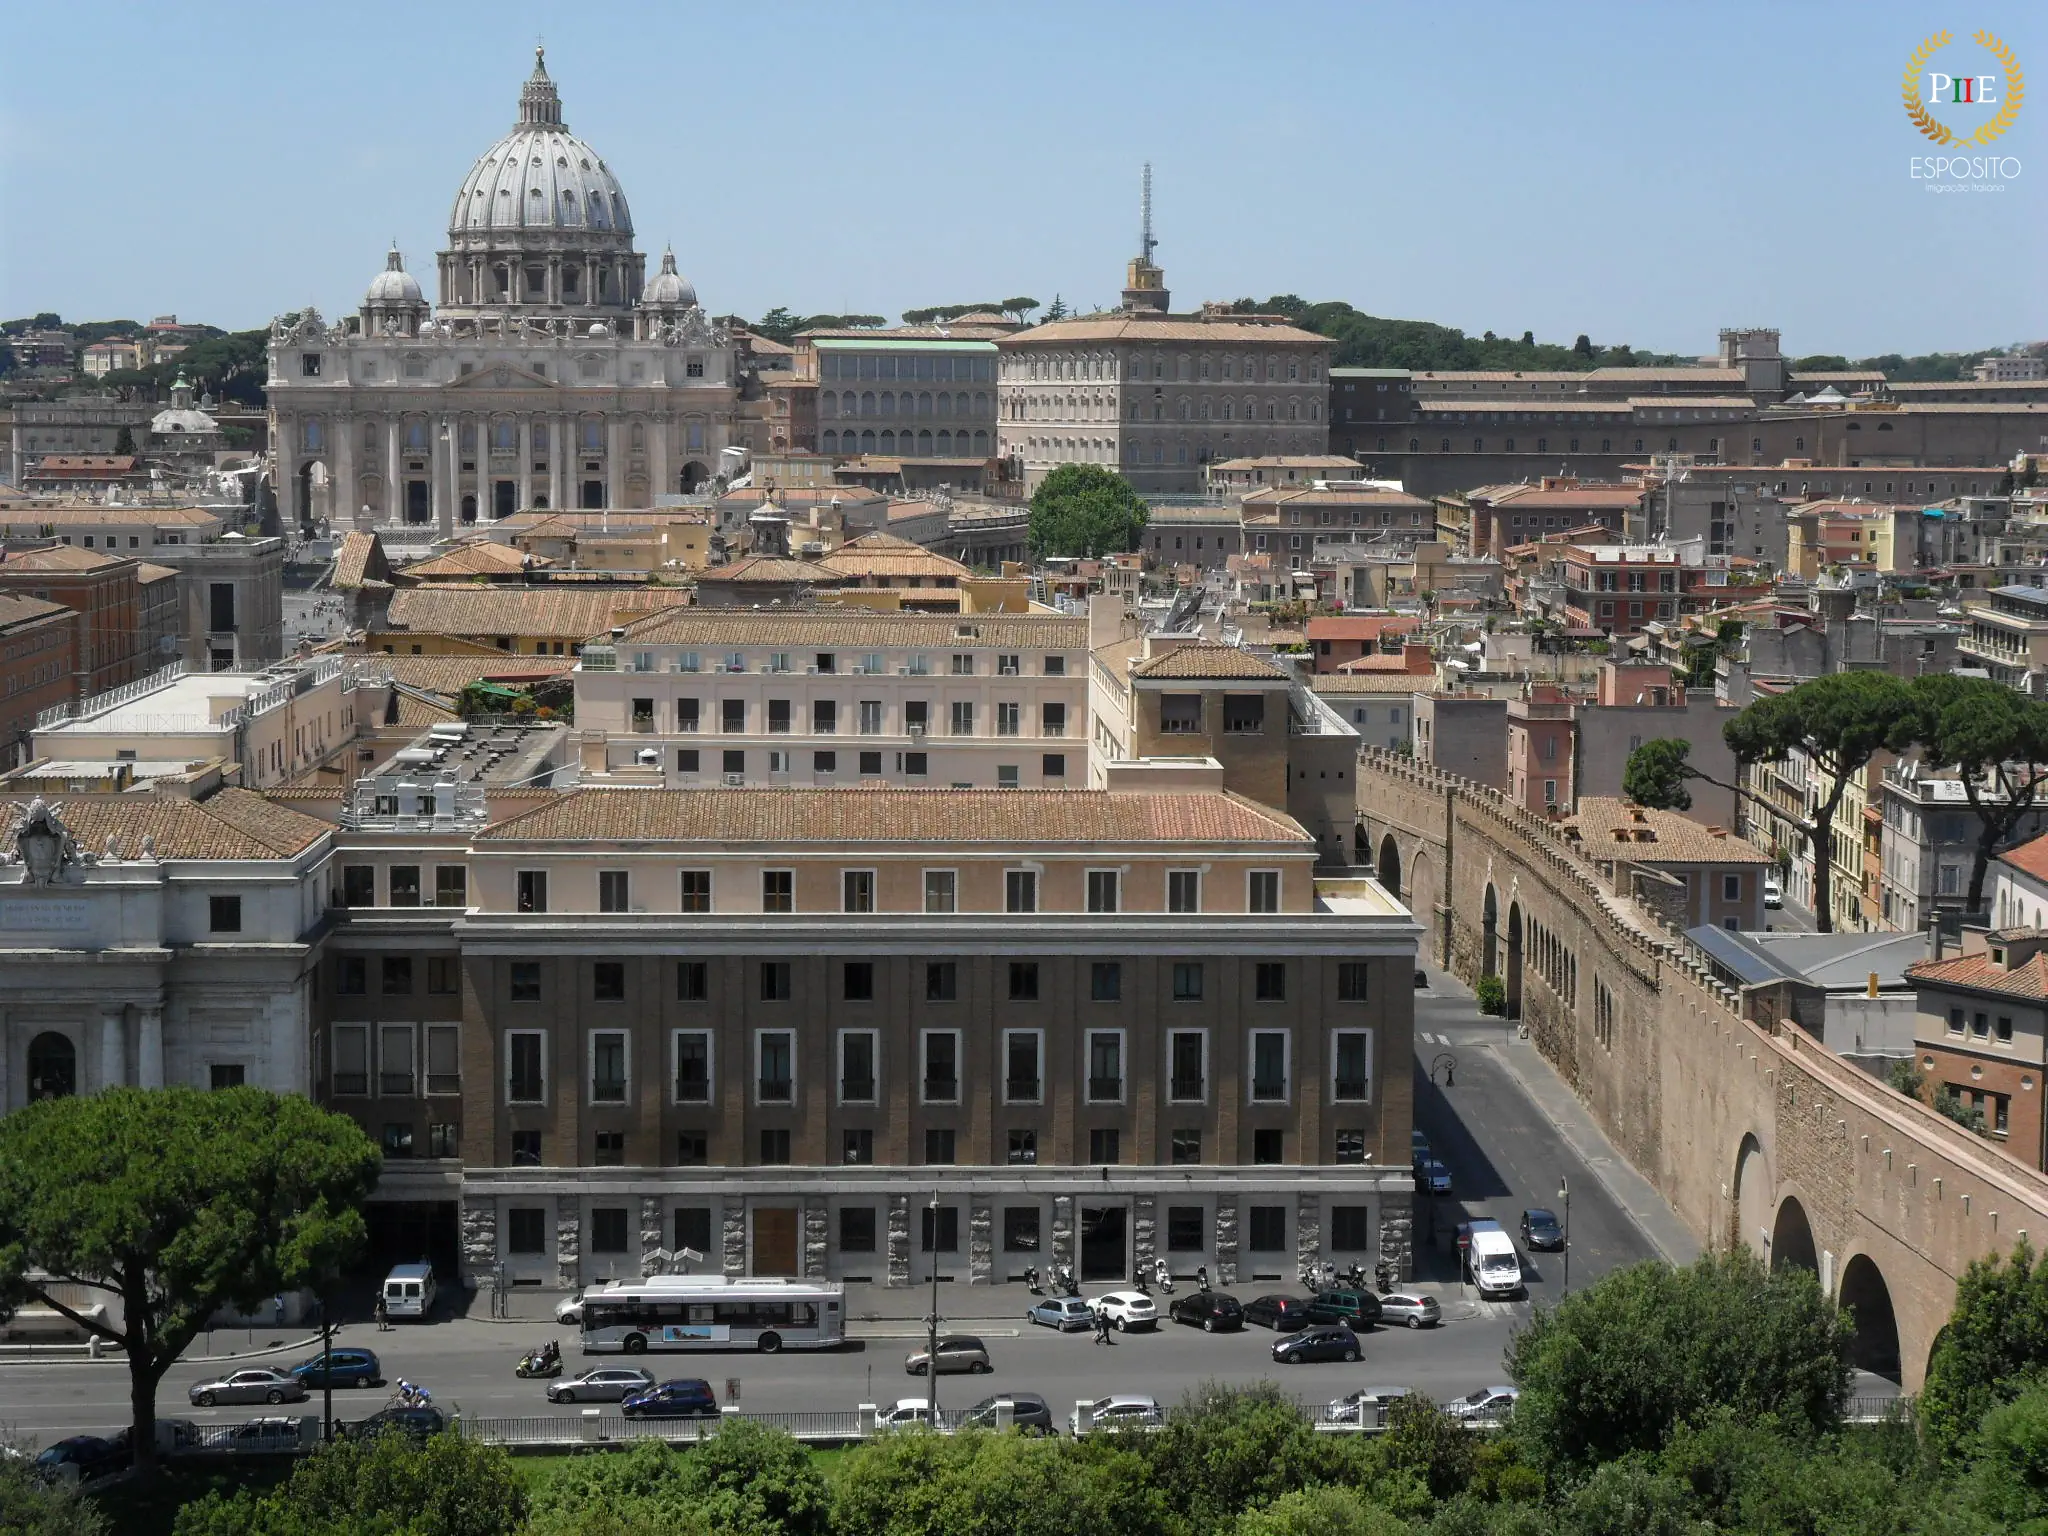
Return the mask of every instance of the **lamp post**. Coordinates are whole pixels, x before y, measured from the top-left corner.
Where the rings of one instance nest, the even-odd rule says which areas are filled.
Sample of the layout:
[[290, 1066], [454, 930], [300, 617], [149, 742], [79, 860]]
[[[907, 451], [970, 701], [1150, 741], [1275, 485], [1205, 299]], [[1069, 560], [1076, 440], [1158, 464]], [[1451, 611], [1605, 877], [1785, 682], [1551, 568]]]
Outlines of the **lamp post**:
[[317, 1297], [321, 1318], [323, 1346], [322, 1361], [323, 1396], [323, 1441], [332, 1442], [334, 1432], [332, 1358], [333, 1318], [326, 1296]]
[[927, 1364], [928, 1398], [933, 1428], [938, 1429], [940, 1420], [937, 1355], [939, 1316], [938, 1242], [940, 1205], [939, 1194], [935, 1189], [929, 1208], [932, 1279], [931, 1309], [928, 1321], [928, 1341]]
[[1569, 1289], [1570, 1242], [1569, 1235], [1569, 1201], [1568, 1178], [1561, 1177], [1560, 1182], [1559, 1197], [1563, 1210], [1564, 1227], [1563, 1238], [1563, 1291], [1568, 1293]]

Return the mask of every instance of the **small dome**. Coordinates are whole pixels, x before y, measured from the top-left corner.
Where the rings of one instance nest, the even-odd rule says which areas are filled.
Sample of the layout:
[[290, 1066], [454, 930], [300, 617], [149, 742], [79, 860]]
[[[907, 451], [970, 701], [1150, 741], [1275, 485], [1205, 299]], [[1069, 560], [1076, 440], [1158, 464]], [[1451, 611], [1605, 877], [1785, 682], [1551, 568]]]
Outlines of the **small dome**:
[[419, 304], [425, 302], [420, 284], [404, 270], [401, 254], [394, 242], [388, 254], [386, 269], [378, 274], [369, 287], [366, 296], [366, 303]]
[[678, 272], [672, 249], [665, 249], [659, 274], [645, 287], [642, 302], [648, 306], [695, 307], [698, 301], [693, 285]]

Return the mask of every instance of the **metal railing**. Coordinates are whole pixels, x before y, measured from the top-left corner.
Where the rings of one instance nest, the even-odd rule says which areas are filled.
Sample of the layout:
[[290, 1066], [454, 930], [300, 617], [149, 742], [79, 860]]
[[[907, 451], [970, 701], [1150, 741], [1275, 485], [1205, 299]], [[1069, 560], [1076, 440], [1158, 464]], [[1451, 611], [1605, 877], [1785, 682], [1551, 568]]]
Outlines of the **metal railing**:
[[145, 676], [73, 703], [69, 702], [51, 706], [39, 712], [37, 722], [38, 727], [52, 726], [70, 718], [85, 719], [165, 687], [185, 673], [187, 665], [179, 659]]

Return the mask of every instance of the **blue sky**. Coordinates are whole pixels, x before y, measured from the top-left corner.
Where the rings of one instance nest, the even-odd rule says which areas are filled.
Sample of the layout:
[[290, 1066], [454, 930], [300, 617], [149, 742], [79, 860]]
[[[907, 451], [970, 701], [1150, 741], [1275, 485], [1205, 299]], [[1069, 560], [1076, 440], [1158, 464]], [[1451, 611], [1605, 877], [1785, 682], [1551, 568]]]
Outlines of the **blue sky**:
[[[1247, 294], [1342, 298], [1373, 314], [1689, 353], [1711, 350], [1721, 324], [1777, 324], [1792, 353], [1968, 348], [2048, 337], [2048, 6], [1812, 3], [1456, 4], [924, 4], [410, 3], [71, 6], [0, 0], [9, 65], [0, 104], [0, 317], [52, 309], [73, 320], [170, 312], [240, 329], [310, 301], [329, 314], [353, 308], [394, 236], [428, 286], [453, 195], [472, 160], [509, 126], [540, 34], [571, 125], [620, 176], [650, 258], [668, 241], [714, 311], [878, 311], [1027, 294], [1077, 305], [1112, 303], [1136, 237], [1139, 165], [1154, 162], [1159, 253], [1178, 306]], [[1911, 50], [1934, 28], [1999, 33], [2042, 84], [1998, 147], [2024, 169], [2003, 193], [1938, 197], [1908, 177], [1908, 158], [1930, 148], [1901, 112], [1898, 80]]]

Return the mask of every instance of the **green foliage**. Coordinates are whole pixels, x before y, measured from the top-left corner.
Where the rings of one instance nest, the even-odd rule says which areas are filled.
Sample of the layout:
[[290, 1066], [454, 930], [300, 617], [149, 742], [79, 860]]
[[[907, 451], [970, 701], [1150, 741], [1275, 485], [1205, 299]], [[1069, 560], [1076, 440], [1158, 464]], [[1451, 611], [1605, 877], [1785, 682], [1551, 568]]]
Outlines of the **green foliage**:
[[1886, 1075], [1887, 1082], [1894, 1090], [1908, 1097], [1920, 1098], [1927, 1079], [1916, 1068], [1912, 1058], [1906, 1057], [1893, 1062]]
[[1057, 1440], [973, 1432], [946, 1437], [916, 1430], [882, 1437], [851, 1454], [837, 1481], [832, 1529], [836, 1536], [1065, 1536], [1071, 1532], [1103, 1532], [1126, 1536], [1167, 1536], [1170, 1528], [1159, 1494], [1147, 1485], [1142, 1460], [1115, 1435], [1089, 1438], [1076, 1447]]
[[1906, 730], [1931, 764], [1960, 767], [1965, 796], [1980, 826], [1966, 902], [1973, 909], [1981, 906], [1988, 865], [1996, 850], [2034, 809], [2048, 778], [2048, 704], [1989, 679], [1934, 673], [1915, 678], [1905, 686], [1911, 715]]
[[1505, 1014], [1506, 1002], [1506, 990], [1504, 980], [1496, 974], [1485, 974], [1478, 978], [1474, 990], [1478, 1008], [1482, 1014], [1499, 1016]]
[[1686, 360], [1637, 352], [1626, 344], [1601, 347], [1582, 334], [1570, 346], [1537, 342], [1526, 329], [1520, 340], [1509, 341], [1489, 331], [1477, 341], [1455, 328], [1427, 322], [1384, 319], [1365, 314], [1341, 301], [1307, 303], [1292, 295], [1280, 295], [1261, 303], [1243, 299], [1238, 306], [1250, 312], [1287, 314], [1297, 324], [1337, 341], [1333, 365], [1416, 369], [1467, 369], [1581, 371], [1606, 366], [1628, 366]]
[[2011, 1401], [1991, 1410], [1983, 1418], [1975, 1441], [1975, 1452], [1964, 1486], [1964, 1504], [1997, 1529], [2041, 1535], [2048, 1532], [2048, 1385], [2033, 1384]]
[[131, 427], [124, 425], [119, 430], [114, 448], [115, 455], [134, 455], [137, 451], [133, 432]]
[[1093, 464], [1067, 464], [1054, 469], [1032, 495], [1029, 518], [1029, 544], [1034, 557], [1057, 556], [1092, 557], [1132, 550], [1147, 522], [1147, 508], [1126, 479], [1112, 470]]
[[1678, 1269], [1652, 1262], [1629, 1266], [1537, 1313], [1507, 1349], [1507, 1370], [1522, 1392], [1514, 1416], [1515, 1434], [1530, 1462], [1556, 1482], [1575, 1482], [1602, 1464], [1662, 1446], [1677, 1425], [1723, 1409], [1754, 1419], [1773, 1414], [1790, 1434], [1805, 1438], [1838, 1425], [1848, 1393], [1850, 1322], [1820, 1290], [1812, 1272], [1797, 1268], [1768, 1272], [1746, 1247]]
[[504, 1536], [519, 1529], [527, 1511], [524, 1485], [504, 1450], [448, 1432], [421, 1440], [389, 1432], [360, 1441], [342, 1440], [321, 1447], [299, 1465], [284, 1486], [261, 1496], [244, 1491], [229, 1499], [216, 1492], [179, 1512], [174, 1536]]
[[1984, 1135], [1987, 1129], [1981, 1107], [1974, 1104], [1966, 1105], [1955, 1088], [1943, 1083], [1937, 1090], [1931, 1105], [1936, 1111], [1975, 1134]]
[[112, 1528], [96, 1501], [80, 1497], [73, 1489], [44, 1482], [34, 1465], [30, 1453], [0, 1455], [0, 1532], [8, 1536], [105, 1536]]
[[785, 307], [777, 306], [769, 311], [750, 327], [755, 333], [785, 345], [791, 344], [799, 326], [798, 318]]
[[658, 1441], [639, 1441], [625, 1454], [577, 1459], [535, 1492], [529, 1536], [595, 1536], [604, 1530], [677, 1532], [710, 1536], [823, 1536], [829, 1528], [830, 1492], [810, 1453], [786, 1434], [742, 1419], [722, 1424], [719, 1435], [689, 1450], [678, 1450]]
[[1414, 1473], [1435, 1499], [1447, 1499], [1465, 1487], [1472, 1477], [1479, 1443], [1472, 1433], [1448, 1415], [1433, 1399], [1416, 1392], [1396, 1400], [1389, 1412], [1386, 1430], [1377, 1446], [1388, 1468]]
[[1020, 324], [1024, 322], [1031, 311], [1041, 307], [1040, 301], [1028, 296], [1017, 296], [1004, 299], [998, 308], [1002, 312], [1013, 316]]
[[0, 1298], [12, 1307], [34, 1300], [78, 1318], [44, 1275], [66, 1277], [118, 1296], [123, 1325], [84, 1324], [128, 1353], [138, 1460], [154, 1461], [154, 1397], [157, 1383], [211, 1315], [225, 1304], [248, 1310], [274, 1294], [334, 1275], [364, 1241], [361, 1203], [375, 1184], [382, 1158], [352, 1119], [323, 1111], [302, 1097], [247, 1088], [217, 1091], [126, 1088], [29, 1104], [0, 1122]]
[[2048, 1269], [2023, 1239], [2008, 1257], [1973, 1260], [1960, 1281], [1951, 1320], [1938, 1338], [1918, 1407], [1932, 1447], [1943, 1456], [1957, 1456], [1969, 1434], [1990, 1409], [2017, 1396], [2031, 1381], [2048, 1375]]
[[1056, 293], [1055, 298], [1051, 305], [1047, 307], [1044, 317], [1045, 323], [1051, 323], [1069, 318], [1070, 311], [1060, 294]]
[[1622, 786], [1624, 795], [1643, 807], [1677, 811], [1690, 810], [1693, 800], [1686, 783], [1690, 743], [1681, 739], [1661, 738], [1645, 742], [1631, 753], [1626, 764]]
[[999, 311], [1008, 307], [993, 301], [982, 301], [973, 303], [952, 304], [902, 311], [902, 322], [907, 325], [917, 325], [947, 322], [969, 313], [982, 313]]
[[1296, 1408], [1269, 1383], [1246, 1387], [1207, 1381], [1193, 1391], [1161, 1432], [1143, 1436], [1138, 1448], [1150, 1465], [1152, 1480], [1170, 1502], [1175, 1513], [1196, 1530], [1209, 1529], [1244, 1509], [1314, 1483], [1338, 1481], [1345, 1466], [1347, 1447], [1316, 1434]]
[[1413, 1528], [1404, 1520], [1367, 1501], [1348, 1488], [1319, 1486], [1286, 1493], [1270, 1504], [1245, 1512], [1230, 1529], [1231, 1536], [1406, 1536]]

